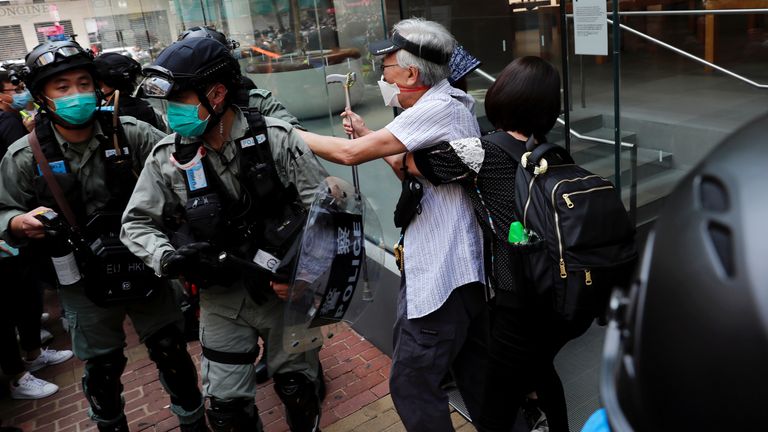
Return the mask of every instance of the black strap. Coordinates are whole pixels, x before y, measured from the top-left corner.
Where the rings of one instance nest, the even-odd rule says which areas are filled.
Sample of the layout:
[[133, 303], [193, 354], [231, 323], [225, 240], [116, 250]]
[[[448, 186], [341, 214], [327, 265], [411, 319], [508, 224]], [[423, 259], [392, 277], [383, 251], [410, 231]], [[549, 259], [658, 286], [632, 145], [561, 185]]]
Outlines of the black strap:
[[243, 147], [243, 142], [241, 141], [241, 172], [247, 172], [242, 170], [246, 164], [257, 164], [261, 163], [270, 165], [273, 180], [277, 180], [277, 185], [282, 185], [276, 170], [272, 153], [268, 138], [266, 122], [263, 115], [257, 109], [249, 107], [241, 107], [241, 110], [245, 117], [249, 126], [250, 132], [255, 142], [254, 146]]
[[202, 353], [204, 357], [210, 361], [224, 364], [237, 365], [243, 365], [254, 364], [260, 352], [258, 344], [253, 352], [238, 353], [218, 351], [204, 346], [202, 346]]
[[482, 137], [482, 139], [495, 145], [505, 152], [517, 162], [520, 163], [522, 157], [526, 150], [524, 147], [520, 145], [519, 141], [514, 138], [507, 133], [502, 131], [498, 131]]
[[53, 125], [48, 116], [37, 116], [34, 130], [43, 152], [46, 157], [49, 161], [57, 161], [61, 160], [65, 164], [67, 172], [70, 172], [69, 163], [64, 157], [63, 153], [54, 136]]
[[563, 147], [550, 143], [541, 143], [533, 150], [528, 158], [528, 162], [538, 166], [540, 160], [547, 154], [553, 154], [557, 156], [562, 164], [573, 164], [574, 162], [571, 156]]
[[[517, 162], [520, 163], [523, 155], [528, 150], [527, 146], [533, 142], [530, 137], [526, 146], [520, 145], [520, 142], [505, 132], [498, 131], [482, 137], [482, 139], [495, 145], [504, 151]], [[539, 143], [531, 152], [527, 159], [529, 164], [538, 165], [539, 161], [547, 154], [556, 155], [558, 164], [573, 164], [574, 162], [571, 156], [563, 147], [550, 143]]]
[[36, 134], [36, 129], [29, 134], [29, 143], [39, 167], [48, 186], [59, 208], [63, 213], [67, 221], [71, 227], [77, 227], [77, 221], [75, 215], [66, 199], [60, 185], [54, 176], [49, 164], [48, 160], [44, 154], [41, 147]]

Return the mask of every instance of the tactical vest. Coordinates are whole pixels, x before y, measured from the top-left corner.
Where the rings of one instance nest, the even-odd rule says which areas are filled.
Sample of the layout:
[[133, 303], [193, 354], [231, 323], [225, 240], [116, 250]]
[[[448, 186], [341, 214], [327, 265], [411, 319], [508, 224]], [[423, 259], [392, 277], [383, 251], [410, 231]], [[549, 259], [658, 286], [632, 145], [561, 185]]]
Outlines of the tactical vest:
[[[203, 145], [180, 145], [180, 136], [176, 136], [174, 158], [177, 167], [185, 180], [187, 199], [185, 206], [185, 222], [177, 233], [174, 242], [176, 247], [195, 241], [210, 242], [219, 252], [225, 252], [240, 262], [254, 262], [262, 270], [261, 275], [271, 276], [258, 278], [263, 282], [290, 277], [292, 251], [296, 249], [296, 241], [306, 219], [306, 213], [295, 185], [284, 186], [278, 175], [269, 143], [265, 119], [256, 108], [240, 107], [249, 125], [249, 133], [234, 142], [239, 156], [239, 172], [237, 178], [241, 186], [240, 197], [232, 197], [223, 185], [205, 152]], [[242, 275], [242, 271], [249, 271], [240, 265], [241, 272], [232, 271], [230, 280], [216, 281], [223, 285], [229, 285]]]
[[[105, 136], [99, 136], [100, 150], [94, 157], [103, 157], [106, 183], [110, 196], [106, 204], [90, 214], [86, 214], [81, 185], [76, 173], [72, 172], [69, 162], [64, 156], [54, 134], [51, 122], [44, 116], [39, 116], [35, 131], [42, 151], [76, 219], [77, 226], [68, 232], [68, 242], [75, 247], [77, 268], [81, 274], [84, 291], [89, 299], [100, 306], [108, 306], [148, 297], [157, 289], [162, 287], [163, 282], [120, 241], [121, 217], [137, 181], [137, 170], [133, 168], [132, 149], [128, 144], [120, 121], [114, 129], [111, 124], [112, 114], [107, 112], [95, 114]], [[54, 208], [58, 213], [62, 213], [37, 163], [33, 185], [39, 206]], [[121, 154], [116, 151], [113, 141], [116, 134]], [[52, 246], [43, 242], [43, 248]], [[64, 282], [59, 278], [60, 284], [73, 282]], [[52, 239], [46, 241], [62, 241]]]
[[[100, 149], [99, 154], [103, 155], [107, 188], [110, 193], [110, 200], [100, 211], [123, 212], [137, 181], [137, 176], [134, 170], [132, 158], [132, 149], [127, 145], [122, 126], [118, 121], [117, 131], [111, 126], [111, 112], [98, 112], [95, 121], [99, 122], [104, 136], [98, 136], [100, 143]], [[48, 160], [55, 177], [59, 183], [70, 206], [75, 213], [79, 225], [84, 227], [92, 215], [86, 215], [84, 202], [81, 192], [81, 185], [76, 173], [72, 172], [68, 161], [64, 156], [53, 132], [53, 125], [46, 116], [38, 116], [35, 131], [44, 154]], [[36, 165], [33, 183], [38, 205], [52, 208], [60, 212], [53, 196], [39, 168]], [[117, 133], [119, 145], [122, 149], [122, 155], [118, 155], [114, 148], [113, 135]]]

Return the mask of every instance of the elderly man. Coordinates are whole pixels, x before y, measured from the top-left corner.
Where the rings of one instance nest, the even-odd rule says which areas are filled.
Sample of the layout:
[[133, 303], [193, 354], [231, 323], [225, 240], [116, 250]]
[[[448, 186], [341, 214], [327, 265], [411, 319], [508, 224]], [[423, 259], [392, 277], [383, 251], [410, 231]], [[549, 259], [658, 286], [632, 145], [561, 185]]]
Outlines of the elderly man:
[[[485, 353], [484, 339], [487, 327], [481, 234], [468, 199], [457, 186], [449, 185], [436, 188], [424, 180], [420, 211], [413, 211], [411, 220], [400, 213], [399, 225], [405, 226], [399, 248], [403, 253], [401, 288], [398, 304], [398, 315], [394, 330], [394, 348], [390, 387], [394, 403], [407, 431], [440, 431], [453, 430], [449, 416], [448, 399], [440, 384], [446, 373], [452, 372], [471, 413], [476, 412], [479, 402], [476, 396], [481, 385], [480, 378], [468, 375], [482, 370]], [[344, 113], [350, 123], [345, 127], [360, 137], [352, 140], [301, 133], [313, 151], [319, 156], [334, 162], [351, 165], [384, 157], [397, 174], [412, 182], [406, 172], [401, 172], [403, 153], [435, 145], [442, 141], [479, 136], [480, 132], [473, 111], [474, 100], [462, 91], [451, 87], [446, 78], [451, 74], [448, 63], [456, 41], [441, 24], [420, 19], [408, 19], [395, 24], [392, 38], [371, 45], [370, 50], [374, 55], [383, 55], [381, 66], [383, 75], [379, 85], [386, 105], [400, 107], [405, 110], [382, 130], [368, 130], [360, 117], [350, 112]]]

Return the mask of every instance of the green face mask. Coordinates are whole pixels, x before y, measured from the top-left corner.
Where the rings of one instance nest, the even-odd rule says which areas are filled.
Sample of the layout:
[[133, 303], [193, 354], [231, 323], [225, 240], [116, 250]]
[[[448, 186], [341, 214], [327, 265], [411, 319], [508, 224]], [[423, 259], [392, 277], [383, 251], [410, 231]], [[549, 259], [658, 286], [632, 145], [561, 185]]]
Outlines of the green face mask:
[[46, 97], [55, 105], [55, 114], [68, 123], [75, 125], [80, 125], [85, 123], [90, 120], [94, 113], [96, 108], [97, 102], [96, 96], [94, 92], [80, 93], [53, 99]]
[[177, 102], [169, 101], [167, 107], [167, 118], [170, 129], [177, 133], [183, 137], [195, 137], [203, 134], [207, 126], [210, 115], [204, 120], [200, 120], [198, 114], [198, 109], [201, 104], [186, 104]]

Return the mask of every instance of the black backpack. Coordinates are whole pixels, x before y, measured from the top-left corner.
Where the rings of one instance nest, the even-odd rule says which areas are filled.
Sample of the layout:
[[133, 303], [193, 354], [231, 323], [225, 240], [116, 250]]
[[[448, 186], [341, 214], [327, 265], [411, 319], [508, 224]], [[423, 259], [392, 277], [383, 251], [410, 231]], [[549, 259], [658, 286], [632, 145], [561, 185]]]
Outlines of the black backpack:
[[634, 228], [613, 184], [607, 180], [577, 165], [565, 149], [555, 144], [545, 143], [534, 146], [531, 138], [525, 148], [507, 133], [497, 132], [482, 138], [503, 150], [519, 163], [515, 177], [515, 208], [518, 219], [529, 233], [529, 247], [521, 247], [526, 263], [524, 273], [539, 295], [551, 295], [555, 312], [567, 320], [595, 317], [603, 321], [613, 287], [629, 285], [637, 258]]

